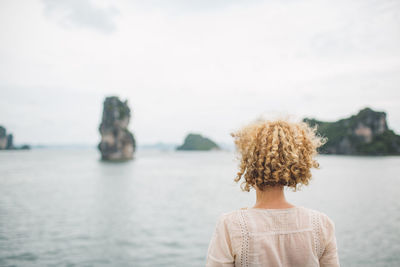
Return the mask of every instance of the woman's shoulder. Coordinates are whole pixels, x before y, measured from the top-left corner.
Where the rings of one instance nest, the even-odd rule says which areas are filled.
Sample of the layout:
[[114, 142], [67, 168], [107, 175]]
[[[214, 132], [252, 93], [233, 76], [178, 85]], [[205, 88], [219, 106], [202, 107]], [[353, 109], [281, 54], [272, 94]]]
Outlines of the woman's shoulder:
[[217, 228], [226, 230], [232, 238], [242, 236], [244, 232], [251, 232], [255, 231], [254, 225], [260, 222], [260, 218], [258, 218], [257, 214], [253, 214], [252, 208], [248, 208], [244, 207], [246, 208], [241, 208], [222, 213], [219, 217], [217, 224]]
[[328, 235], [332, 234], [335, 230], [335, 224], [333, 220], [324, 212], [315, 209], [307, 208], [303, 207], [304, 212], [308, 213], [311, 220], [315, 227], [319, 228], [323, 233], [323, 234]]
[[243, 222], [243, 212], [245, 212], [249, 209], [245, 208], [241, 208], [239, 209], [230, 211], [220, 214], [218, 220], [218, 224], [220, 224], [224, 225], [231, 230], [234, 230], [240, 228], [240, 227]]
[[244, 208], [242, 209], [234, 210], [222, 213], [219, 217], [219, 220], [226, 221], [232, 221], [236, 220], [239, 215], [239, 214]]
[[304, 208], [304, 207], [302, 208], [308, 212], [308, 213], [313, 214], [319, 218], [323, 223], [330, 224], [334, 224], [332, 219], [324, 212], [314, 209], [308, 208]]

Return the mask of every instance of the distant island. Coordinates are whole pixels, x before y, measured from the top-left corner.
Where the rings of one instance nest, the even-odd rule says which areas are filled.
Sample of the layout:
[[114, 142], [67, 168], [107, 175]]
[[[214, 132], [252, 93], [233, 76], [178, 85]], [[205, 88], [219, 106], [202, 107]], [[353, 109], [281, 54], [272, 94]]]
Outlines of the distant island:
[[132, 159], [136, 146], [135, 138], [131, 132], [127, 128], [129, 124], [131, 115], [131, 111], [128, 105], [127, 101], [122, 102], [117, 96], [112, 96], [106, 98], [103, 104], [103, 109], [102, 120], [99, 129], [101, 136], [101, 141], [98, 146], [98, 148], [101, 152], [102, 160], [115, 161], [127, 160]]
[[7, 134], [7, 131], [5, 127], [1, 126], [0, 127], [0, 150], [7, 150], [26, 149], [30, 149], [30, 146], [25, 144], [26, 145], [19, 146], [15, 146], [13, 143], [13, 134]]
[[219, 150], [220, 148], [216, 143], [209, 139], [204, 137], [199, 134], [194, 134], [192, 133], [187, 135], [182, 145], [177, 147], [177, 150], [199, 150], [203, 151], [212, 150]]
[[342, 119], [335, 122], [325, 122], [314, 119], [305, 118], [304, 121], [308, 123], [311, 126], [318, 125], [318, 133], [328, 139], [327, 143], [321, 147], [319, 153], [324, 154], [361, 155], [400, 155], [400, 136], [395, 134], [394, 131], [389, 129], [387, 125], [386, 116], [386, 112], [379, 112], [375, 111], [370, 108], [366, 108], [359, 111], [358, 115], [354, 115], [349, 118]]

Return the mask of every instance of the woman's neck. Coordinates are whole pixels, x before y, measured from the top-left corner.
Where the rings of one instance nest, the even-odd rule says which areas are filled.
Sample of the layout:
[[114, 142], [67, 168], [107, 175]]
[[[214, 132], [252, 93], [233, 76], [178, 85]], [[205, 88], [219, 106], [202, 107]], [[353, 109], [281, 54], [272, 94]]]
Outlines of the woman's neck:
[[286, 198], [285, 197], [283, 187], [269, 187], [271, 188], [267, 188], [262, 191], [257, 188], [256, 189], [256, 202], [254, 206], [253, 205], [254, 208], [275, 209], [283, 209], [287, 208], [296, 207], [295, 206], [287, 202]]

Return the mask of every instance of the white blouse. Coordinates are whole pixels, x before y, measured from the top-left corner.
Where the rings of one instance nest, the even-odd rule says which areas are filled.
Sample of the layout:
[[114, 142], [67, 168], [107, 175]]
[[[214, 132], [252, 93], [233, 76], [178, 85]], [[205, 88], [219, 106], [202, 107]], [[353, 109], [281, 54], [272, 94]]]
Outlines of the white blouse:
[[214, 234], [209, 245], [206, 266], [212, 267], [221, 266], [293, 266], [297, 267], [320, 266], [339, 266], [334, 224], [328, 216], [318, 211], [302, 207], [296, 207], [287, 209], [268, 209], [246, 208], [221, 215], [218, 220]]

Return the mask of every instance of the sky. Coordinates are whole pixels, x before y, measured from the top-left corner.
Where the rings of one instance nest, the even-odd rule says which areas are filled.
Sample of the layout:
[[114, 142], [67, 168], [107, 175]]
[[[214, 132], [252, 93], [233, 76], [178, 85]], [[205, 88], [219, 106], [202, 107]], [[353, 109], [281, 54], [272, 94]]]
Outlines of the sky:
[[181, 0], [112, 1], [70, 0], [0, 0], [0, 124], [14, 134], [15, 144], [97, 144], [100, 139], [98, 128], [101, 118], [103, 101], [106, 96], [117, 95], [123, 100], [127, 99], [133, 114], [129, 128], [134, 134], [139, 145], [159, 142], [181, 143], [188, 132], [200, 133], [218, 142], [231, 143], [230, 132], [263, 115], [267, 117], [291, 116], [298, 119], [308, 117], [331, 121], [350, 116], [365, 107], [387, 112], [389, 127], [400, 134], [400, 2], [383, 0], [341, 1], [271, 0], [267, 1]]

